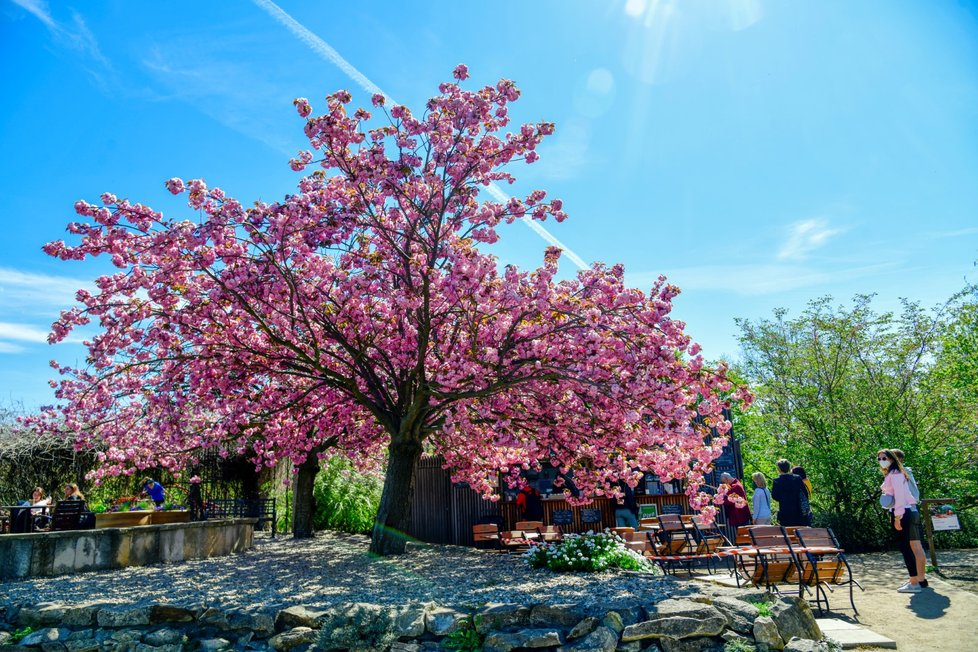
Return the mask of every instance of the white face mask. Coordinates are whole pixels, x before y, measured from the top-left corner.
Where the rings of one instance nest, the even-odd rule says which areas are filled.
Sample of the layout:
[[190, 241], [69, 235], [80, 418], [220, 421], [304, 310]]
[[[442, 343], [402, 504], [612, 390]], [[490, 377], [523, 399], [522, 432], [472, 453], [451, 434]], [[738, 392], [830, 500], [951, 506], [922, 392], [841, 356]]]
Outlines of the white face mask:
[[891, 464], [889, 460], [879, 460], [879, 464], [881, 468], [885, 469], [889, 468]]

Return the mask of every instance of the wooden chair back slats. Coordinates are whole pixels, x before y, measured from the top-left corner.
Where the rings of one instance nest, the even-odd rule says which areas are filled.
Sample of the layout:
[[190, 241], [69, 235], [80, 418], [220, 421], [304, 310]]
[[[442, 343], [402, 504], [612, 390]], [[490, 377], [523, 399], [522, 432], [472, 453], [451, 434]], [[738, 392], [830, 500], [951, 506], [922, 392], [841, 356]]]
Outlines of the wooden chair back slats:
[[559, 541], [562, 540], [562, 531], [558, 525], [550, 525], [548, 526], [543, 526], [537, 529], [539, 536], [542, 541], [549, 542]]
[[543, 521], [520, 521], [515, 524], [514, 529], [521, 531], [534, 531], [538, 530], [543, 527]]
[[79, 523], [82, 511], [84, 510], [85, 502], [81, 500], [64, 500], [58, 502], [52, 516], [52, 530], [75, 530], [79, 529]]

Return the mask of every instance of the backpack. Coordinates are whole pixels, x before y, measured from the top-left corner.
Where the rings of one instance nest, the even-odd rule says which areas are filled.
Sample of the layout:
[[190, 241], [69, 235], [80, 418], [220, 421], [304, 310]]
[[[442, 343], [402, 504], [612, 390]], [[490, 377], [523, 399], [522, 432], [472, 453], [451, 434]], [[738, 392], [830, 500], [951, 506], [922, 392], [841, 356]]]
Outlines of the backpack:
[[911, 467], [904, 467], [907, 473], [908, 479], [908, 489], [911, 494], [917, 503], [919, 504], [920, 500], [920, 491], [915, 480]]

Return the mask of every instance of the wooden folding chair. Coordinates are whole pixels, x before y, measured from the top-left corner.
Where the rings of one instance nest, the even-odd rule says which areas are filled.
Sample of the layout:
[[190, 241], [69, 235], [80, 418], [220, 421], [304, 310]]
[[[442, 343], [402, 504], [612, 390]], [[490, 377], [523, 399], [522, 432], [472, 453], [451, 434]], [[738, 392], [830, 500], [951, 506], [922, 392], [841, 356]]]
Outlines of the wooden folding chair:
[[535, 531], [543, 527], [543, 521], [518, 521], [514, 526], [515, 530], [528, 531]]
[[530, 541], [522, 530], [514, 530], [512, 531], [503, 531], [499, 533], [499, 540], [501, 549], [508, 552], [512, 551], [523, 552], [529, 549]]
[[686, 566], [687, 572], [691, 572], [694, 546], [691, 541], [687, 531], [678, 515], [668, 514], [656, 517], [659, 527], [658, 532], [652, 531], [646, 533], [653, 554], [646, 556], [660, 565], [664, 572], [668, 573], [670, 567]]
[[538, 528], [539, 540], [545, 542], [552, 542], [561, 541], [563, 537], [560, 527], [556, 525], [549, 525]]
[[815, 587], [816, 604], [821, 614], [823, 599], [825, 604], [825, 610], [829, 609], [828, 595], [824, 590], [834, 591], [833, 586], [848, 585], [850, 601], [855, 615], [859, 615], [854, 600], [853, 585], [865, 590], [854, 577], [843, 550], [833, 532], [827, 528], [798, 527], [795, 532], [800, 545], [798, 553], [800, 580], [803, 585]]
[[716, 559], [722, 558], [726, 559], [732, 555], [724, 549], [731, 547], [729, 541], [715, 522], [708, 525], [701, 524], [699, 519], [692, 519], [691, 522], [695, 532], [695, 545], [693, 553], [707, 561], [707, 570], [712, 575], [714, 571], [713, 564]]
[[497, 524], [492, 523], [490, 524], [479, 524], [472, 526], [473, 540], [475, 547], [485, 549], [494, 549], [498, 550], [501, 548], [500, 543], [499, 528]]
[[[782, 527], [770, 525], [753, 526], [749, 531], [752, 539], [753, 545], [757, 550], [758, 564], [749, 580], [753, 584], [758, 587], [763, 583], [766, 589], [781, 593], [776, 585], [783, 583], [791, 583], [798, 578], [798, 562], [787, 534]], [[803, 596], [804, 586], [799, 580], [799, 597]]]

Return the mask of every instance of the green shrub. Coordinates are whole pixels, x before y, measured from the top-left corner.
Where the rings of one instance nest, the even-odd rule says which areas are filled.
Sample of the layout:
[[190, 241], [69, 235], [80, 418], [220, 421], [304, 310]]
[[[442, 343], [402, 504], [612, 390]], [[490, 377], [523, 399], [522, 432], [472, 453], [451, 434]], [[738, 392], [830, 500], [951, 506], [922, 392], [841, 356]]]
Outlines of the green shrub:
[[772, 616], [773, 610], [772, 612], [773, 603], [768, 601], [758, 601], [756, 602], [751, 602], [757, 609], [760, 616], [764, 617], [768, 617]]
[[723, 650], [725, 652], [756, 652], [757, 647], [745, 639], [735, 639], [725, 643]]
[[459, 629], [449, 633], [441, 645], [445, 648], [457, 652], [480, 652], [483, 648], [484, 636], [477, 631], [474, 617], [467, 617], [461, 620]]
[[537, 544], [532, 546], [525, 556], [526, 563], [533, 568], [548, 568], [556, 572], [578, 571], [591, 572], [605, 570], [611, 568], [650, 572], [654, 571], [654, 566], [639, 554], [626, 548], [622, 539], [611, 532], [595, 533], [583, 534], [567, 534], [562, 541]]
[[334, 456], [327, 461], [324, 467], [316, 477], [314, 491], [316, 507], [313, 519], [314, 529], [327, 529], [353, 533], [369, 533], [372, 529], [375, 516], [379, 506], [382, 487], [382, 477], [378, 475], [360, 473], [354, 469], [352, 463], [344, 457]]

